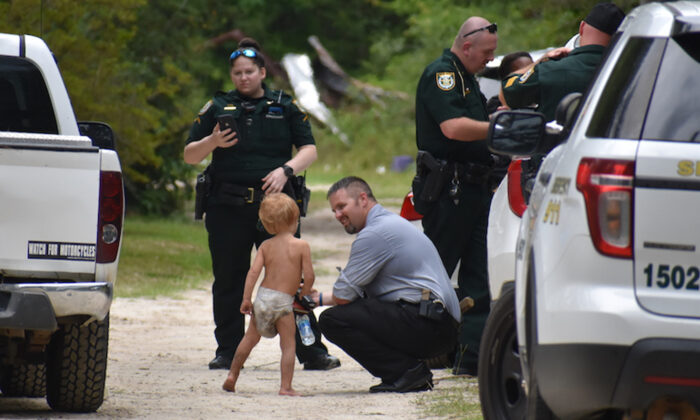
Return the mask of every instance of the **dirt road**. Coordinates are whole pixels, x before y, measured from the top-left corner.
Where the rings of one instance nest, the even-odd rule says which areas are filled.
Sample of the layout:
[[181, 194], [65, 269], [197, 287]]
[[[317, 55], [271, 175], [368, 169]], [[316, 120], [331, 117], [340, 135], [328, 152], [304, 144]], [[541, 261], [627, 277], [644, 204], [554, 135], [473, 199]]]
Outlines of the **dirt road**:
[[[278, 338], [261, 340], [246, 363], [238, 382], [236, 394], [224, 392], [221, 388], [226, 372], [206, 368], [215, 348], [209, 287], [186, 292], [179, 299], [117, 299], [112, 306], [106, 399], [97, 414], [79, 415], [51, 412], [44, 399], [22, 399], [0, 398], [0, 417], [4, 418], [217, 419], [356, 419], [370, 417], [374, 419], [410, 419], [427, 418], [415, 401], [424, 394], [368, 394], [368, 388], [379, 382], [334, 345], [324, 340], [331, 353], [341, 359], [342, 367], [326, 372], [304, 371], [298, 362], [295, 367], [294, 386], [304, 397], [281, 397], [277, 395], [280, 379]], [[335, 279], [335, 266], [344, 266], [354, 236], [348, 235], [325, 208], [302, 221], [303, 237], [311, 243], [318, 290], [329, 290]], [[433, 370], [436, 378], [448, 376], [448, 370]], [[450, 386], [450, 380], [436, 383], [437, 388]]]

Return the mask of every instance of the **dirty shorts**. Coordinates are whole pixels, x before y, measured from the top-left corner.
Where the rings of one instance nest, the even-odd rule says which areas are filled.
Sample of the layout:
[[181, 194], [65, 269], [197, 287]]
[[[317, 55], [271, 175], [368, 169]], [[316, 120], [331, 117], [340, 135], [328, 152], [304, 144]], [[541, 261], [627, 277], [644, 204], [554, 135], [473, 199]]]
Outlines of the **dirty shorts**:
[[253, 310], [256, 328], [262, 337], [271, 338], [277, 335], [277, 330], [275, 324], [278, 319], [287, 314], [292, 313], [293, 296], [286, 293], [270, 289], [263, 287], [259, 287], [257, 292], [256, 299], [253, 305]]

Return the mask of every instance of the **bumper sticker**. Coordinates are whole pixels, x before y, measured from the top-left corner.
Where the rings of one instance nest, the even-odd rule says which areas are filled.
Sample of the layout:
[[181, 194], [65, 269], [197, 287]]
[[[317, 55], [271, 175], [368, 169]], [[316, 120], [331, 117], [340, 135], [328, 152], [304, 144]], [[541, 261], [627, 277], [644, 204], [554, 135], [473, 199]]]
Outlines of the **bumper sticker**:
[[27, 256], [30, 259], [45, 259], [68, 260], [94, 261], [96, 254], [96, 244], [74, 243], [53, 242], [35, 241], [28, 241]]

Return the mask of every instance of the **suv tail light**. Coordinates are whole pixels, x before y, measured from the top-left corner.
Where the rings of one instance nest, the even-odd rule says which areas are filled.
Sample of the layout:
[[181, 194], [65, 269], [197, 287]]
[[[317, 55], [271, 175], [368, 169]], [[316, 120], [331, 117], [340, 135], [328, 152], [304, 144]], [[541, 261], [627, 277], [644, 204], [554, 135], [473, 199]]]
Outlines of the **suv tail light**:
[[119, 248], [122, 228], [122, 224], [124, 207], [122, 177], [121, 172], [102, 171], [100, 178], [100, 198], [98, 218], [97, 254], [96, 263], [109, 263], [116, 260]]
[[511, 211], [518, 217], [522, 217], [523, 214], [527, 207], [523, 194], [521, 181], [522, 175], [522, 160], [515, 160], [508, 166], [508, 181], [507, 186], [508, 200]]
[[414, 196], [412, 191], [408, 192], [403, 201], [402, 206], [400, 212], [400, 216], [410, 221], [420, 220], [423, 216], [415, 210], [414, 205], [413, 198]]
[[602, 254], [614, 257], [632, 258], [632, 213], [634, 193], [633, 187], [634, 175], [634, 161], [587, 158], [583, 158], [579, 164], [577, 176], [577, 189], [583, 193], [585, 201], [589, 228], [593, 242], [597, 250]]

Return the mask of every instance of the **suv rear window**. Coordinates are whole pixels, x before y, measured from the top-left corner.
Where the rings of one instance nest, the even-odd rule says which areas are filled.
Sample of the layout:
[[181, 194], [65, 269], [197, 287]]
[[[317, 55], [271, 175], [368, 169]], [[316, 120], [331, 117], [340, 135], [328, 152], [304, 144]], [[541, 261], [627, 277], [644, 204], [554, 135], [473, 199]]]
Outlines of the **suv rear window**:
[[631, 38], [623, 51], [606, 85], [587, 132], [588, 137], [682, 141], [687, 142], [700, 140], [700, 97], [697, 92], [697, 76], [700, 72], [700, 34], [685, 34], [670, 39], [664, 38]]
[[58, 134], [57, 125], [53, 108], [45, 82], [38, 68], [29, 60], [11, 56], [0, 56], [0, 131], [28, 132], [50, 134]]

